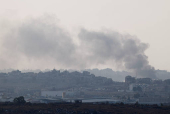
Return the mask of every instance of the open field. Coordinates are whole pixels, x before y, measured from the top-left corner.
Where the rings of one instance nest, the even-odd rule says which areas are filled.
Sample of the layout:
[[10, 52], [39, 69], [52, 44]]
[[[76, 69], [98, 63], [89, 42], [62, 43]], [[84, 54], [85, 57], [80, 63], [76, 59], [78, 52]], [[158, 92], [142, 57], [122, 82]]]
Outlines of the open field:
[[23, 105], [16, 104], [10, 103], [1, 103], [0, 106], [0, 113], [3, 114], [145, 114], [143, 113], [148, 114], [170, 114], [170, 106], [166, 106], [148, 105], [142, 105], [136, 104], [130, 105], [121, 103], [119, 104], [79, 104], [64, 104], [66, 103], [60, 104], [35, 104], [27, 103]]

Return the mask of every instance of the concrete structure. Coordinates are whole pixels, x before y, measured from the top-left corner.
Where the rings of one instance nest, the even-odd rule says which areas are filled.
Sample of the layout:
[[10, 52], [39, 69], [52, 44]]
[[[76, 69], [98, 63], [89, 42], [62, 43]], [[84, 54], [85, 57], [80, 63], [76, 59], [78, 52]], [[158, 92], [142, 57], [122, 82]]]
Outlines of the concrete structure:
[[137, 81], [137, 83], [144, 84], [151, 84], [152, 79], [150, 78], [139, 78], [135, 81]]
[[63, 91], [41, 91], [41, 96], [48, 97], [62, 97]]
[[130, 76], [126, 76], [125, 79], [125, 83], [128, 84], [135, 83], [136, 81], [135, 77]]
[[170, 99], [169, 98], [165, 98], [153, 97], [140, 97], [139, 99], [139, 103], [154, 103], [152, 104], [157, 103], [170, 103]]

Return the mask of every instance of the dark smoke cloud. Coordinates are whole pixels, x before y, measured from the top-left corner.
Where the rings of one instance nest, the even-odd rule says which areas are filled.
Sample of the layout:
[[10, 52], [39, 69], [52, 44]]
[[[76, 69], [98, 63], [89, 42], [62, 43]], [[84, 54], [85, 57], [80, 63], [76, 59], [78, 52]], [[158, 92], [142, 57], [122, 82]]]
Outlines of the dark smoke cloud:
[[15, 25], [4, 26], [6, 31], [1, 34], [1, 48], [0, 59], [1, 69], [8, 68], [30, 68], [28, 69], [37, 68], [62, 68], [69, 69], [67, 68], [77, 69], [92, 68], [100, 66], [112, 67], [115, 66], [120, 66], [124, 69], [132, 71], [138, 74], [139, 76], [155, 78], [155, 71], [153, 67], [149, 65], [148, 59], [144, 52], [148, 48], [148, 44], [143, 43], [134, 36], [128, 35], [124, 35], [117, 32], [111, 31], [100, 31], [102, 32], [89, 31], [85, 29], [81, 30], [78, 35], [79, 45], [75, 44], [73, 39], [70, 34], [57, 24], [54, 19], [48, 16], [39, 18], [26, 20]]
[[84, 50], [88, 53], [88, 56], [85, 56], [85, 62], [86, 60], [89, 64], [107, 64], [108, 62], [111, 64], [115, 64], [119, 63], [120, 64], [127, 69], [132, 71], [136, 73], [137, 75], [145, 77], [150, 77], [155, 78], [155, 69], [151, 66], [149, 64], [147, 57], [144, 52], [148, 47], [148, 45], [139, 41], [138, 39], [132, 36], [128, 35], [123, 35], [119, 33], [110, 31], [102, 32], [100, 32], [88, 31], [84, 29], [79, 33], [79, 37]]

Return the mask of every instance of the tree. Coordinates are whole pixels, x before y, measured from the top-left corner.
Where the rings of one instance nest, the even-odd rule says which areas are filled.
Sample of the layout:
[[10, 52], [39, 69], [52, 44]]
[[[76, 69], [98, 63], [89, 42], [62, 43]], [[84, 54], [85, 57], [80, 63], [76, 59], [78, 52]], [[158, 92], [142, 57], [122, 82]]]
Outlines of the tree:
[[138, 101], [134, 104], [138, 106], [139, 105]]
[[123, 101], [122, 103], [121, 101], [120, 105], [124, 105]]
[[13, 102], [17, 104], [25, 104], [26, 102], [23, 96], [18, 97], [14, 98]]

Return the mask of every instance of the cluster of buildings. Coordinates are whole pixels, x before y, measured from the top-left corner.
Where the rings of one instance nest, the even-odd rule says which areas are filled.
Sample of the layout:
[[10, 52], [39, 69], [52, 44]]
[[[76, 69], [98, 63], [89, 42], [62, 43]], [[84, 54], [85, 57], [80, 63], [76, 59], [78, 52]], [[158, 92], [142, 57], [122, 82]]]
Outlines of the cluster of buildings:
[[61, 72], [55, 69], [47, 72], [41, 72], [37, 73], [31, 72], [23, 73], [19, 70], [6, 73], [0, 73], [0, 102], [5, 102], [9, 101], [12, 102], [14, 98], [19, 96], [23, 96], [27, 102], [38, 103], [61, 102], [73, 102], [77, 101], [86, 102], [107, 102], [114, 103], [119, 102], [130, 103], [134, 103], [138, 101], [140, 103], [169, 103], [170, 101], [170, 79], [164, 80], [165, 81], [159, 80], [155, 80], [148, 78], [137, 78], [130, 76], [125, 76], [125, 82], [118, 82], [114, 81], [110, 78], [100, 76], [96, 76], [87, 71], [79, 72], [76, 71], [72, 72], [65, 71]]
[[148, 103], [146, 104], [152, 103], [150, 104], [157, 103], [170, 103], [170, 79], [164, 80], [165, 81], [159, 80], [153, 80], [150, 78], [137, 78], [130, 76], [126, 76], [125, 79], [125, 85], [127, 86], [126, 90], [128, 91], [126, 92], [131, 92], [136, 93], [133, 95], [137, 95], [135, 94], [139, 95], [137, 96], [136, 97], [139, 103]]

